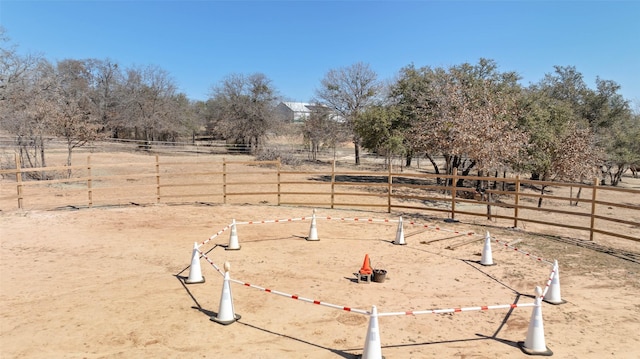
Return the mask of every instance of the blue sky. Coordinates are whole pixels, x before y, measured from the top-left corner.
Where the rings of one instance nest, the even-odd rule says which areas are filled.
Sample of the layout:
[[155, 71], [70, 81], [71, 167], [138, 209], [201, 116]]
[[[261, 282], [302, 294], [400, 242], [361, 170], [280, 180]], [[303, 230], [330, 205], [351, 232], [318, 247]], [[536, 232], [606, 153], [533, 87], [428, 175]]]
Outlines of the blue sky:
[[466, 62], [475, 63], [482, 57], [496, 60], [501, 71], [517, 71], [523, 78], [522, 85], [538, 81], [554, 70], [554, 65], [573, 66], [582, 73], [588, 86], [595, 89], [595, 76], [616, 82], [622, 86], [621, 93], [626, 99], [640, 103], [640, 1], [288, 1], [162, 1], [90, 0], [62, 1], [0, 0], [0, 22], [11, 41], [21, 53], [38, 53], [53, 61], [65, 59], [108, 58], [126, 67], [155, 65], [169, 72], [181, 92], [195, 100], [207, 99], [211, 88], [229, 74], [262, 72], [271, 79], [281, 95], [290, 100], [309, 101], [328, 70], [361, 62], [368, 63], [381, 79], [391, 79], [406, 65], [445, 67]]

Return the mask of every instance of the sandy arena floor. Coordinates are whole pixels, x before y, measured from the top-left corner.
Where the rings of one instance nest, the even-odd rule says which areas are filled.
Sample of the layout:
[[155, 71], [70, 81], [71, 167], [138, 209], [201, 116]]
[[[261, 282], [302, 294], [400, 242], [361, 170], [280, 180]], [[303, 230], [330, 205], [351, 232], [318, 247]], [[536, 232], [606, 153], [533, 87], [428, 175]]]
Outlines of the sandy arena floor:
[[[188, 276], [194, 241], [201, 243], [236, 219], [238, 222], [309, 217], [313, 211], [308, 208], [239, 205], [215, 206], [193, 205], [176, 206], [159, 205], [146, 207], [120, 207], [74, 210], [10, 212], [0, 213], [1, 242], [0, 349], [2, 358], [354, 358], [363, 351], [369, 316], [302, 302], [233, 283], [231, 287], [235, 313], [241, 315], [241, 320], [225, 327], [210, 320], [218, 312], [223, 279], [206, 260], [200, 260], [206, 283], [185, 285], [182, 278]], [[479, 266], [483, 230], [460, 223], [422, 223], [441, 227], [437, 230], [404, 224], [407, 246], [393, 245], [398, 224], [325, 218], [385, 219], [385, 213], [318, 209], [317, 228], [320, 242], [305, 241], [310, 229], [310, 220], [236, 226], [241, 250], [229, 252], [222, 247], [230, 241], [228, 230], [201, 248], [218, 267], [229, 261], [233, 279], [323, 302], [365, 310], [377, 306], [378, 313], [532, 302], [534, 286], [544, 286], [552, 267], [507, 248], [493, 245], [492, 254], [495, 266]], [[545, 341], [557, 358], [637, 358], [640, 354], [640, 286], [638, 274], [640, 265], [591, 250], [517, 232], [496, 230], [493, 237], [505, 241], [522, 240], [515, 246], [546, 259], [559, 258], [563, 305], [543, 304]], [[516, 343], [525, 340], [532, 308], [522, 307], [513, 309], [379, 318], [382, 353], [387, 358], [525, 358]], [[368, 253], [373, 267], [388, 270], [384, 283], [357, 284], [353, 275], [361, 266]], [[480, 232], [473, 236], [453, 233]], [[445, 247], [460, 244], [454, 251]]]

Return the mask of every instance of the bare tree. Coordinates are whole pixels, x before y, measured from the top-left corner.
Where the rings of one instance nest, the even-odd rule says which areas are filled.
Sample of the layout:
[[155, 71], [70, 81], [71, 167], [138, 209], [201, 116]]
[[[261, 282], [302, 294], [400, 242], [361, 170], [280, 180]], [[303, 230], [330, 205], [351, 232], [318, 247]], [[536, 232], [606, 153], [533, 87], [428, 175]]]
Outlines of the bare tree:
[[149, 141], [158, 140], [175, 135], [171, 130], [171, 124], [176, 91], [176, 86], [173, 80], [166, 71], [156, 66], [149, 66], [142, 68], [131, 68], [126, 71], [126, 79], [121, 91], [123, 110], [123, 114], [128, 121], [123, 126], [134, 129], [134, 138]]
[[323, 146], [330, 146], [335, 150], [337, 143], [346, 140], [342, 134], [345, 132], [342, 130], [343, 124], [336, 120], [335, 116], [330, 109], [321, 105], [315, 104], [310, 106], [311, 110], [310, 116], [304, 122], [303, 133], [304, 139], [309, 148], [310, 159], [316, 161], [319, 150]]
[[233, 74], [226, 77], [219, 85], [212, 88], [211, 97], [207, 103], [208, 111], [209, 128], [219, 133], [231, 143], [249, 146], [252, 152], [256, 152], [260, 147], [268, 131], [273, 127], [277, 117], [274, 112], [276, 102], [278, 98], [275, 89], [268, 78], [264, 74], [256, 73], [251, 75]]
[[125, 80], [118, 64], [110, 59], [101, 60], [97, 59], [90, 59], [84, 61], [86, 68], [90, 75], [90, 97], [96, 107], [96, 117], [100, 127], [99, 131], [108, 137], [119, 138], [119, 132], [123, 130], [122, 101], [119, 90]]
[[[52, 70], [51, 65], [39, 55], [31, 55], [21, 56], [16, 53], [15, 46], [2, 46], [0, 54], [0, 127], [15, 136], [21, 162], [28, 167], [42, 167], [46, 165], [45, 156], [45, 137], [48, 131], [48, 125], [49, 117], [52, 111], [51, 102], [52, 79], [49, 75]], [[8, 39], [4, 38], [2, 28], [0, 28], [0, 41], [8, 43]], [[33, 172], [34, 177], [39, 175]]]
[[[84, 61], [72, 60], [58, 61], [55, 77], [53, 98], [55, 111], [52, 116], [50, 124], [51, 133], [64, 139], [67, 146], [67, 165], [72, 165], [72, 154], [73, 150], [99, 138], [98, 108], [91, 98], [91, 74]], [[67, 176], [71, 175], [70, 169]]]
[[185, 94], [179, 92], [174, 98], [173, 115], [174, 119], [171, 123], [174, 132], [182, 136], [189, 136], [192, 142], [195, 142], [195, 137], [204, 127], [204, 122], [198, 114], [198, 106], [196, 102], [189, 101]]
[[352, 137], [355, 154], [355, 161], [356, 165], [360, 165], [360, 152], [361, 142], [360, 138], [354, 129], [355, 120], [366, 108], [374, 103], [381, 90], [381, 85], [378, 80], [377, 75], [368, 64], [359, 62], [347, 67], [329, 70], [325, 76], [321, 81], [321, 86], [315, 91], [320, 103], [332, 109], [345, 121], [346, 127]]

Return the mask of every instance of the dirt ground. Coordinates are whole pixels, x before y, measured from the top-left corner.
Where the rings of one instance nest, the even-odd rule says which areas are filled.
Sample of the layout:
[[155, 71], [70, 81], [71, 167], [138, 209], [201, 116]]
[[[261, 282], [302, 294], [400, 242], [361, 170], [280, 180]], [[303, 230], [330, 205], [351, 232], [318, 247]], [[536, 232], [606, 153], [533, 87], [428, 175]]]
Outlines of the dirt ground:
[[[491, 250], [495, 266], [479, 265], [485, 228], [466, 223], [424, 222], [411, 226], [411, 218], [404, 218], [405, 246], [393, 245], [398, 224], [363, 220], [387, 218], [385, 213], [375, 212], [317, 209], [318, 241], [308, 241], [312, 208], [242, 205], [153, 205], [69, 210], [0, 212], [0, 302], [0, 357], [7, 358], [354, 358], [363, 352], [369, 316], [302, 302], [231, 282], [234, 310], [242, 319], [225, 327], [209, 319], [218, 312], [224, 279], [205, 259], [200, 260], [206, 283], [186, 285], [194, 242], [202, 243], [232, 222], [306, 218], [302, 220], [236, 225], [241, 250], [225, 250], [230, 234], [227, 230], [201, 247], [218, 267], [229, 261], [231, 278], [292, 295], [368, 311], [375, 305], [379, 313], [523, 303], [531, 303], [535, 286], [545, 286], [552, 266], [535, 258], [559, 261], [563, 305], [542, 304], [545, 342], [558, 358], [640, 358], [640, 264], [565, 242], [512, 230], [491, 229], [492, 238], [513, 243], [520, 251], [494, 244]], [[379, 317], [381, 352], [387, 358], [526, 358], [517, 345], [526, 338], [532, 307], [454, 313]], [[354, 276], [368, 253], [374, 268], [388, 270], [383, 283], [358, 284]]]
[[[363, 352], [370, 317], [366, 315], [292, 299], [291, 295], [370, 312], [373, 305], [381, 313], [532, 303], [535, 286], [544, 287], [553, 267], [548, 262], [559, 261], [562, 305], [542, 304], [545, 343], [558, 358], [640, 358], [640, 271], [638, 242], [602, 238], [596, 247], [581, 246], [572, 231], [530, 224], [525, 231], [499, 228], [481, 219], [451, 223], [425, 216], [403, 217], [406, 245], [394, 245], [397, 227], [398, 215], [370, 211], [317, 209], [317, 230], [320, 241], [307, 241], [313, 208], [264, 205], [161, 204], [145, 206], [99, 206], [88, 208], [59, 207], [55, 210], [0, 210], [0, 358], [355, 358]], [[525, 358], [517, 343], [525, 340], [533, 308], [500, 309], [437, 314], [379, 316], [381, 353], [388, 358]], [[218, 268], [229, 261], [231, 279], [288, 294], [278, 295], [231, 282], [233, 308], [241, 319], [225, 327], [209, 319], [218, 314], [224, 279], [207, 260], [200, 259], [205, 284], [185, 284], [195, 241]], [[367, 253], [374, 268], [388, 271], [384, 282], [365, 284], [354, 281]], [[491, 248], [495, 266], [479, 265], [486, 229], [496, 241]], [[240, 251], [225, 250], [231, 231], [215, 235], [236, 219]], [[618, 249], [637, 254], [630, 260], [616, 254]], [[242, 221], [283, 220], [276, 223], [242, 224]], [[554, 234], [550, 236], [533, 235], [528, 232]], [[104, 154], [115, 161], [123, 159]]]

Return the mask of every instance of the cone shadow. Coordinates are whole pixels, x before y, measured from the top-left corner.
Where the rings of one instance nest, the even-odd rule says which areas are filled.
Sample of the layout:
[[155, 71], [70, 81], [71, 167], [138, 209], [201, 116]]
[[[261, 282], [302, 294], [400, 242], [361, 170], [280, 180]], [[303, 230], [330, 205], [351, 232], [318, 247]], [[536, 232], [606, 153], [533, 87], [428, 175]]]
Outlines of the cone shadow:
[[[518, 297], [522, 295], [522, 294], [515, 289], [511, 287], [497, 278], [486, 272], [481, 269], [488, 266], [480, 264], [479, 261], [474, 261], [463, 259], [461, 259], [462, 262], [468, 265], [472, 268], [478, 271], [497, 283], [505, 288], [509, 289], [510, 290], [515, 293]], [[474, 264], [476, 264], [480, 266], [480, 267], [475, 266]]]
[[292, 340], [308, 345], [327, 351], [346, 359], [355, 359], [360, 357], [360, 355], [354, 354], [349, 353], [348, 351], [362, 351], [362, 348], [358, 348], [342, 350], [327, 347], [298, 338], [285, 334], [276, 332], [247, 323], [246, 322], [238, 321], [238, 323], [257, 330], [284, 338]]
[[185, 281], [187, 278], [187, 277], [176, 275], [174, 275], [179, 281], [189, 296], [193, 301], [196, 307], [196, 308], [201, 309], [201, 306], [196, 299], [187, 286], [185, 282]]

